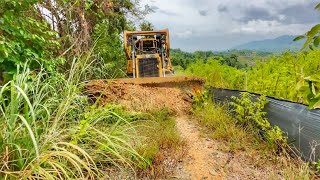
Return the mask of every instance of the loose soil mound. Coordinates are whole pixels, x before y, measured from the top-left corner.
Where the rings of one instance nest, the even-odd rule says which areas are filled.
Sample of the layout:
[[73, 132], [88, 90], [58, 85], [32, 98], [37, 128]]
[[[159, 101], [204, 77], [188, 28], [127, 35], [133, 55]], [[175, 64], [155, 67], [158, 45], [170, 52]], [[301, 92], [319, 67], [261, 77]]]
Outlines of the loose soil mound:
[[85, 92], [94, 102], [98, 101], [98, 105], [105, 105], [109, 103], [118, 103], [124, 105], [128, 110], [139, 111], [144, 111], [144, 112], [156, 110], [164, 108], [169, 108], [174, 112], [178, 114], [184, 114], [190, 110], [192, 100], [191, 95], [177, 88], [159, 87], [148, 87], [140, 85], [128, 84], [121, 82], [106, 82], [102, 80], [97, 80], [88, 83], [85, 88]]

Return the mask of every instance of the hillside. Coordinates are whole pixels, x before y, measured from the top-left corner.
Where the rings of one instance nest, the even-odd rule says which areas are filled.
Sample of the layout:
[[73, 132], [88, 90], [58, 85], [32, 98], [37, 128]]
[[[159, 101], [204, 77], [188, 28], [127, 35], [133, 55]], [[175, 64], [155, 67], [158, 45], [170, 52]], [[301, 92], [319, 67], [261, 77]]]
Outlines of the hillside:
[[250, 50], [254, 50], [272, 52], [280, 52], [288, 50], [295, 51], [297, 51], [302, 47], [303, 41], [299, 41], [295, 42], [292, 40], [297, 36], [291, 35], [283, 35], [285, 36], [281, 36], [274, 39], [267, 39], [258, 41], [254, 41], [239, 45], [232, 48], [232, 49], [241, 50], [245, 50], [243, 49]]

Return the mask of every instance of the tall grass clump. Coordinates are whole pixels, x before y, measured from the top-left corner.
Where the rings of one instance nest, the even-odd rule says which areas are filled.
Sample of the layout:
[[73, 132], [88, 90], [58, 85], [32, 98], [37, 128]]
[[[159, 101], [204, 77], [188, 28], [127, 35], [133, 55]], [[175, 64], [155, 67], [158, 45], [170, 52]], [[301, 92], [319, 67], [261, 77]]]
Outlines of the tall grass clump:
[[196, 103], [193, 107], [192, 112], [195, 116], [201, 125], [206, 127], [210, 137], [214, 139], [218, 139], [226, 142], [233, 149], [243, 149], [250, 145], [254, 141], [253, 134], [249, 132], [245, 129], [239, 127], [229, 112], [228, 106], [224, 105], [220, 105], [215, 103], [207, 98], [200, 102]]
[[[123, 118], [114, 112], [112, 108], [97, 107], [89, 103], [86, 96], [81, 94], [82, 83], [88, 66], [88, 57], [81, 57], [74, 60], [71, 69], [67, 72], [67, 76], [59, 74], [46, 74], [42, 69], [37, 72], [30, 72], [26, 65], [21, 71], [18, 67], [18, 72], [12, 80], [0, 87], [0, 152], [2, 158], [0, 164], [0, 177], [8, 179], [95, 179], [105, 177], [104, 170], [108, 167], [112, 166], [121, 170], [124, 167], [132, 167], [136, 164], [145, 162], [143, 158], [135, 151], [133, 142], [137, 142], [136, 133], [132, 125]], [[108, 123], [112, 119], [114, 123]]]
[[202, 124], [212, 131], [212, 137], [225, 140], [229, 142], [233, 142], [241, 146], [245, 145], [264, 144], [262, 142], [268, 142], [271, 149], [275, 149], [282, 148], [287, 146], [286, 136], [282, 132], [279, 127], [271, 125], [265, 116], [267, 114], [262, 110], [267, 102], [266, 98], [262, 96], [256, 99], [249, 93], [241, 93], [239, 97], [232, 97], [232, 102], [221, 104], [217, 104], [212, 101], [210, 97], [200, 94], [194, 97], [194, 103], [193, 112]]
[[176, 162], [181, 160], [184, 154], [184, 142], [180, 136], [178, 131], [176, 127], [176, 122], [173, 116], [173, 112], [167, 108], [163, 108], [155, 111], [148, 112], [145, 116], [146, 121], [142, 122], [137, 120], [138, 126], [138, 132], [143, 138], [142, 142], [140, 146], [138, 146], [137, 151], [146, 159], [147, 163], [140, 164], [140, 171], [138, 171], [140, 176], [149, 179], [170, 178], [166, 177], [171, 173], [168, 170], [167, 163], [163, 163], [168, 159]]

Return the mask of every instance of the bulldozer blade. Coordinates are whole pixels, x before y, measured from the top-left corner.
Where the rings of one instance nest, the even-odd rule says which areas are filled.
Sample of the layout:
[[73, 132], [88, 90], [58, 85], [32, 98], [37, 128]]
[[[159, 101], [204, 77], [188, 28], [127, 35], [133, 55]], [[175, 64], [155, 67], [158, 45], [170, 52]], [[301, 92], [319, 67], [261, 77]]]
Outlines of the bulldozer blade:
[[118, 79], [108, 80], [107, 79], [108, 83], [117, 82], [127, 84], [132, 84], [150, 87], [166, 87], [171, 88], [169, 87], [175, 88], [179, 88], [183, 90], [195, 92], [202, 92], [204, 83], [205, 83], [205, 80], [201, 78], [190, 76], [177, 76], [175, 77], [154, 77], [134, 78], [126, 78]]

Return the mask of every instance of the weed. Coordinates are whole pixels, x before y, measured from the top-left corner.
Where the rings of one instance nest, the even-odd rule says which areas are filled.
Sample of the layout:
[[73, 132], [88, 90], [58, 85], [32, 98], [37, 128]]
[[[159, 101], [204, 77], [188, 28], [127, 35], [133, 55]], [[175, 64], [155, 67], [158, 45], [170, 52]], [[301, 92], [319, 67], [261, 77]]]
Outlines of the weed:
[[163, 108], [163, 109], [151, 112], [150, 111], [151, 119], [142, 123], [138, 130], [139, 134], [145, 137], [145, 139], [142, 144], [142, 145], [138, 147], [138, 150], [149, 163], [139, 167], [146, 170], [140, 173], [142, 176], [146, 176], [152, 178], [166, 177], [167, 174], [164, 171], [164, 169], [168, 170], [168, 168], [164, 162], [166, 158], [172, 158], [176, 163], [183, 155], [183, 149], [184, 143], [178, 133], [176, 128], [176, 124], [174, 118], [172, 118], [173, 112], [167, 108]]
[[265, 96], [261, 96], [255, 100], [253, 99], [253, 95], [249, 93], [245, 92], [240, 94], [240, 98], [232, 96], [233, 102], [229, 102], [232, 107], [235, 114], [235, 118], [239, 124], [245, 128], [250, 128], [257, 131], [256, 135], [262, 135], [262, 138], [266, 139], [269, 144], [270, 145], [276, 148], [280, 145], [280, 148], [287, 146], [287, 137], [284, 136], [280, 128], [276, 126], [271, 126], [267, 118], [265, 118], [266, 112], [262, 111], [267, 101]]
[[244, 129], [237, 126], [236, 122], [230, 114], [225, 112], [229, 111], [228, 110], [226, 105], [222, 106], [218, 105], [207, 99], [206, 102], [201, 105], [194, 105], [192, 112], [197, 118], [200, 123], [201, 124], [206, 127], [209, 132], [211, 137], [215, 139], [219, 139], [227, 142], [232, 149], [243, 149], [250, 144], [247, 142], [252, 142], [254, 139], [250, 133]]
[[[192, 112], [195, 116], [201, 125], [205, 126], [206, 133], [214, 139], [226, 142], [225, 146], [220, 145], [221, 150], [229, 152], [236, 152], [236, 150], [246, 151], [247, 154], [254, 155], [253, 161], [252, 163], [257, 167], [265, 168], [266, 165], [275, 168], [271, 170], [268, 175], [270, 179], [297, 179], [295, 178], [304, 179], [308, 179], [313, 177], [313, 172], [308, 165], [298, 158], [293, 158], [285, 149], [281, 149], [281, 153], [276, 153], [275, 149], [278, 150], [278, 146], [270, 146], [270, 142], [269, 138], [274, 141], [283, 136], [282, 133], [279, 129], [274, 130], [268, 126], [261, 129], [261, 122], [266, 122], [262, 112], [264, 100], [262, 99], [252, 103], [250, 95], [242, 95], [246, 97], [242, 102], [240, 97], [232, 106], [242, 106], [234, 108], [233, 112], [229, 110], [229, 104], [217, 104], [208, 98], [202, 103], [194, 103]], [[263, 136], [261, 136], [261, 131], [265, 129]], [[255, 121], [256, 117], [259, 121], [259, 123]], [[276, 134], [279, 130], [282, 134]]]
[[114, 166], [121, 169], [125, 167], [132, 167], [146, 160], [135, 150], [133, 142], [138, 141], [136, 133], [132, 124], [120, 115], [117, 114], [116, 108], [112, 107], [102, 107], [98, 108], [88, 103], [87, 97], [81, 95], [81, 80], [87, 66], [85, 58], [73, 63], [67, 78], [59, 75], [48, 76], [44, 79], [44, 73], [41, 69], [35, 76], [25, 67], [21, 72], [18, 68], [18, 73], [13, 80], [0, 87], [0, 118], [1, 122], [0, 137], [0, 152], [3, 158], [0, 164], [0, 176], [9, 179], [18, 179], [22, 178], [31, 179], [95, 179], [105, 176], [102, 172], [106, 166]]

